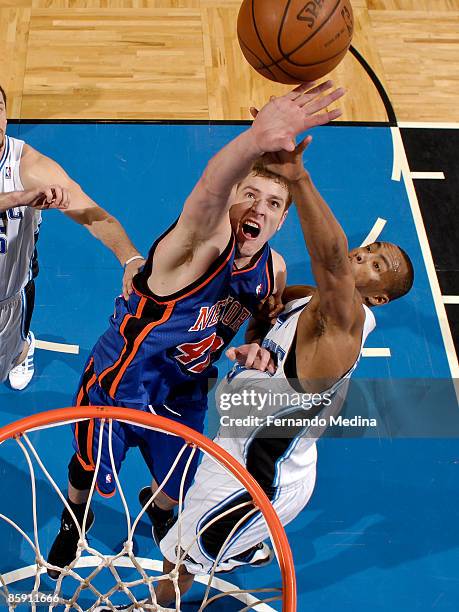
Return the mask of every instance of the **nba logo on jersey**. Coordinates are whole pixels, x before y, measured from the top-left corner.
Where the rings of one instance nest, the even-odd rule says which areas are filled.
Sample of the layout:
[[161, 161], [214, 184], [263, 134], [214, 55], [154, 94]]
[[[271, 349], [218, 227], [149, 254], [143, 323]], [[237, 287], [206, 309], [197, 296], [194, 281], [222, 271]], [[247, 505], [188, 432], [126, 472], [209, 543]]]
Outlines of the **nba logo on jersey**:
[[6, 166], [5, 169], [5, 178], [7, 179], [11, 179], [11, 175], [12, 175], [11, 171], [11, 167], [10, 166]]
[[257, 285], [256, 290], [256, 295], [259, 296], [261, 294], [263, 287], [264, 286], [260, 283], [261, 284]]
[[109, 472], [105, 477], [105, 481], [107, 484], [111, 484], [112, 480], [112, 476]]

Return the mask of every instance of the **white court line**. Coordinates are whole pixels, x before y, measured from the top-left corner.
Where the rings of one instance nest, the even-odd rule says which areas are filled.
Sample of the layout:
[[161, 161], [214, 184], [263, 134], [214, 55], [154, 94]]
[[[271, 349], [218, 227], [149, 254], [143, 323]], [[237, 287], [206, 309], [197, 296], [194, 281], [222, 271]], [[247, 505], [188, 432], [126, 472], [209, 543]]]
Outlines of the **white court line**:
[[[257, 604], [260, 600], [253, 595], [248, 593], [238, 593], [236, 585], [220, 578], [213, 577], [212, 582], [212, 586], [217, 590], [221, 592], [229, 593], [229, 595], [245, 604], [250, 605], [260, 612], [277, 612], [272, 607], [264, 603]], [[37, 570], [36, 565], [30, 565], [2, 574], [6, 585], [28, 578], [35, 577]], [[162, 561], [152, 559], [137, 557], [137, 560], [142, 568], [160, 573], [162, 573]], [[102, 560], [95, 556], [86, 556], [80, 558], [75, 565], [76, 569], [97, 567], [101, 564]], [[134, 568], [134, 566], [130, 559], [126, 557], [121, 557], [112, 563], [116, 567]], [[204, 575], [202, 576], [196, 575], [194, 580], [206, 586], [208, 582], [208, 576]], [[46, 571], [46, 567], [41, 567], [38, 573], [43, 575]]]
[[441, 129], [459, 129], [459, 123], [435, 122], [398, 122], [397, 124], [399, 128], [427, 128], [436, 129], [434, 128]]
[[[70, 354], [79, 354], [79, 345], [73, 345], [56, 343], [44, 341], [36, 340], [36, 348], [52, 351], [65, 353]], [[362, 357], [391, 357], [390, 348], [364, 348], [362, 352]]]
[[[372, 228], [367, 236], [364, 240], [361, 245], [362, 247], [375, 242], [381, 233], [387, 222], [386, 220], [378, 217]], [[391, 357], [391, 353], [390, 348], [363, 348], [362, 353], [362, 357]]]
[[79, 354], [79, 346], [77, 345], [59, 343], [49, 342], [36, 339], [35, 344], [36, 348], [52, 351], [65, 353], [72, 354]]
[[386, 220], [378, 217], [372, 228], [369, 233], [360, 246], [363, 247], [376, 241], [385, 226], [387, 222]]
[[[399, 182], [401, 180], [402, 170], [402, 161], [400, 145], [399, 147], [394, 137], [392, 137], [393, 155], [393, 164], [391, 180]], [[404, 153], [404, 148], [403, 151]]]
[[390, 348], [363, 348], [362, 352], [362, 356], [365, 357], [391, 357], [391, 352]]
[[411, 178], [415, 180], [420, 179], [426, 179], [441, 180], [445, 179], [445, 176], [443, 172], [411, 172]]
[[452, 295], [448, 295], [450, 296], [443, 295], [442, 298], [444, 304], [459, 304], [459, 295], [456, 296]]
[[444, 344], [447, 358], [453, 380], [459, 378], [459, 365], [445, 309], [433, 260], [428, 241], [427, 236], [415, 190], [399, 127], [391, 127], [394, 151], [397, 151], [397, 160], [401, 165], [401, 169], [420, 245], [429, 280], [435, 307]]

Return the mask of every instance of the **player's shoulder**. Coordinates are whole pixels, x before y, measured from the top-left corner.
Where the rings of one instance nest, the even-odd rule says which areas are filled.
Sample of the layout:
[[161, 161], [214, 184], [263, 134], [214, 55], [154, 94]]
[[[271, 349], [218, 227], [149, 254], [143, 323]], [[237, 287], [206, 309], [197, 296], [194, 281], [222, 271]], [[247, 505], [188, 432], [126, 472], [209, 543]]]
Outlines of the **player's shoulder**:
[[22, 150], [21, 161], [23, 165], [26, 164], [33, 163], [41, 157], [42, 157], [42, 154], [30, 145], [28, 143], [24, 142]]

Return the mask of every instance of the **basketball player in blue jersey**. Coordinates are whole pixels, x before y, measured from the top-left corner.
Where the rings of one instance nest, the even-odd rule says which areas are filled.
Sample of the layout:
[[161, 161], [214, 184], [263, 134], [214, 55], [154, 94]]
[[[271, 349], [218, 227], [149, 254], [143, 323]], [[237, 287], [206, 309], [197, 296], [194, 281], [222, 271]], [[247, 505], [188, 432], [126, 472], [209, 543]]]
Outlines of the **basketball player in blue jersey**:
[[[340, 115], [340, 111], [320, 112], [345, 93], [341, 89], [330, 91], [334, 84], [328, 82], [321, 85], [303, 84], [285, 96], [273, 99], [262, 109], [251, 127], [232, 141], [211, 159], [205, 171], [186, 201], [179, 219], [152, 246], [145, 266], [133, 281], [134, 292], [128, 300], [118, 297], [109, 328], [98, 341], [88, 361], [76, 399], [77, 405], [117, 405], [145, 410], [176, 420], [202, 433], [206, 409], [209, 381], [218, 376], [214, 364], [243, 323], [256, 312], [257, 305], [273, 293], [281, 294], [285, 283], [285, 265], [281, 257], [271, 251], [267, 242], [283, 223], [290, 197], [285, 181], [254, 163], [267, 151], [294, 150], [296, 135], [308, 128], [326, 123]], [[145, 505], [176, 459], [181, 444], [176, 437], [116, 423], [113, 436], [115, 468], [119, 470], [129, 447], [139, 447], [153, 477], [152, 487], [141, 490], [140, 501]], [[90, 420], [75, 425], [74, 453], [69, 465], [68, 499], [78, 521], [82, 520], [97, 457], [99, 422]], [[147, 510], [159, 539], [171, 520], [179, 496], [180, 480], [176, 470]], [[79, 535], [70, 513], [65, 508], [59, 532], [48, 556], [49, 564], [62, 567], [74, 559]], [[102, 495], [111, 496], [116, 491], [106, 436], [103, 443], [97, 489]], [[197, 464], [194, 458], [185, 487], [190, 486]], [[189, 454], [187, 450], [178, 462], [178, 473], [185, 466]], [[59, 571], [48, 569], [50, 576], [57, 579]], [[90, 511], [88, 525], [92, 525], [93, 515]]]
[[[375, 328], [375, 318], [370, 308], [385, 304], [406, 294], [413, 284], [413, 267], [407, 254], [395, 244], [379, 242], [349, 251], [346, 236], [333, 214], [315, 187], [302, 162], [303, 151], [310, 142], [308, 138], [299, 144], [294, 153], [283, 152], [266, 155], [267, 168], [284, 178], [288, 183], [297, 208], [317, 287], [296, 286], [287, 288], [283, 295], [287, 305], [256, 353], [254, 365], [259, 371], [245, 367], [247, 356], [254, 347], [247, 345], [226, 351], [228, 356], [239, 361], [222, 382], [217, 390], [217, 405], [220, 409], [222, 427], [215, 441], [248, 469], [265, 491], [284, 525], [293, 520], [309, 501], [315, 485], [317, 452], [315, 442], [325, 428], [307, 422], [318, 415], [327, 422], [339, 414], [345, 398], [350, 377], [357, 366], [367, 336]], [[210, 574], [217, 556], [221, 555], [216, 571], [229, 571], [243, 564], [261, 565], [272, 559], [272, 551], [262, 541], [268, 537], [267, 527], [259, 512], [255, 512], [251, 497], [227, 471], [208, 456], [204, 456], [193, 484], [186, 495], [180, 525], [174, 524], [160, 544], [164, 559], [163, 573], [167, 575], [174, 570], [178, 558], [183, 559], [179, 571], [179, 585], [182, 595], [190, 588], [196, 574]], [[175, 601], [176, 593], [172, 582], [163, 579], [156, 587], [158, 603], [166, 607]], [[252, 417], [254, 426], [231, 425], [231, 417]], [[244, 393], [251, 398], [264, 396], [264, 402], [253, 400], [241, 405]], [[315, 401], [301, 405], [315, 393]], [[276, 396], [283, 402], [265, 401]], [[265, 420], [259, 424], [253, 419], [261, 417]]]
[[33, 333], [29, 331], [35, 296], [34, 279], [38, 272], [36, 245], [41, 218], [40, 211], [46, 208], [59, 208], [70, 218], [86, 227], [93, 235], [110, 248], [125, 268], [123, 291], [127, 298], [131, 290], [132, 278], [144, 261], [130, 241], [118, 221], [90, 199], [56, 162], [40, 153], [20, 140], [7, 136], [6, 94], [0, 86], [0, 191], [3, 203], [0, 210], [0, 383], [8, 378], [12, 387], [19, 390], [26, 387], [33, 375], [33, 358], [35, 343]]

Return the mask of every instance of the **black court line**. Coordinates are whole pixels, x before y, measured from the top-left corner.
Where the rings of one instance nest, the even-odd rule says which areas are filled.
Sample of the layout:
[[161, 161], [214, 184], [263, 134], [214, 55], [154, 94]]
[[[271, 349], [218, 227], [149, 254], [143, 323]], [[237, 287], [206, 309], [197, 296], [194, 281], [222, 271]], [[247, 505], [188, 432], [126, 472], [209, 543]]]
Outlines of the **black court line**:
[[383, 85], [373, 69], [365, 59], [352, 44], [349, 50], [352, 54], [362, 66], [372, 81], [378, 92], [384, 105], [388, 119], [388, 124], [391, 126], [397, 126], [397, 120], [395, 112], [389, 97]]
[[[9, 119], [8, 123], [12, 125], [39, 125], [43, 124], [50, 125], [72, 124], [81, 125], [103, 124], [136, 125], [179, 125], [183, 126], [198, 125], [205, 125], [216, 126], [220, 125], [237, 126], [248, 126], [252, 124], [252, 120], [185, 120], [151, 119], [140, 120], [110, 119], [13, 119]], [[333, 121], [328, 124], [320, 127], [367, 127], [386, 128], [392, 125], [386, 121]]]

